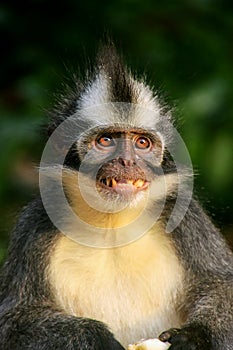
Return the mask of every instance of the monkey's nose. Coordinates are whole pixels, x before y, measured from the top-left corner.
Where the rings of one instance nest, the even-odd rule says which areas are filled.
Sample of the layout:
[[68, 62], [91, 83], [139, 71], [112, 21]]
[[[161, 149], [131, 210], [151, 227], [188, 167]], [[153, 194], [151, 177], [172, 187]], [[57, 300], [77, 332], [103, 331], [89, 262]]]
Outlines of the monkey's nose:
[[126, 167], [127, 166], [133, 166], [135, 163], [136, 162], [132, 159], [126, 159], [122, 157], [120, 157], [119, 156], [118, 161], [121, 165]]

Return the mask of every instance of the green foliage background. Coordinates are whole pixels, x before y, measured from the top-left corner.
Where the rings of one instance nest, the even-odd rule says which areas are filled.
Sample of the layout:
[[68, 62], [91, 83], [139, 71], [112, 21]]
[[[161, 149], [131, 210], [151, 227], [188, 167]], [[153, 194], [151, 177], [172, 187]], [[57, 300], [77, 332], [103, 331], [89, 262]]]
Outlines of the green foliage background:
[[179, 128], [190, 152], [196, 172], [196, 188], [205, 206], [229, 238], [232, 231], [233, 147], [233, 14], [233, 3], [227, 0], [182, 0], [178, 1], [126, 0], [81, 1], [71, 0], [57, 2], [42, 0], [12, 1], [2, 0], [0, 4], [1, 63], [0, 68], [0, 208], [0, 262], [4, 257], [10, 231], [14, 225], [16, 214], [37, 190], [36, 182], [37, 178], [31, 169], [39, 160], [43, 145], [43, 139], [39, 125], [45, 121], [46, 114], [44, 110], [50, 108], [53, 100], [53, 92], [58, 90], [66, 79], [69, 70], [73, 72], [84, 64], [84, 57], [92, 57], [105, 32], [109, 33], [123, 52], [128, 65], [140, 74], [146, 73], [148, 82], [154, 85], [174, 111], [179, 120]]

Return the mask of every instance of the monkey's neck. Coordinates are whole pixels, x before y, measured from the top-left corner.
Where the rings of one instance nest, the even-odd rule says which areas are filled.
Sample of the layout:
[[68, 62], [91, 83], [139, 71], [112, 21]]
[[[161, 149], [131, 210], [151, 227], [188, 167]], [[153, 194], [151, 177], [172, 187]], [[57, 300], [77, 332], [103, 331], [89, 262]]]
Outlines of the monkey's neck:
[[104, 212], [98, 211], [88, 206], [84, 201], [80, 200], [72, 207], [74, 211], [79, 218], [88, 224], [92, 226], [108, 229], [116, 229], [130, 224], [138, 218], [141, 213], [143, 209], [143, 205], [138, 206], [133, 208], [127, 207], [119, 212], [113, 213]]

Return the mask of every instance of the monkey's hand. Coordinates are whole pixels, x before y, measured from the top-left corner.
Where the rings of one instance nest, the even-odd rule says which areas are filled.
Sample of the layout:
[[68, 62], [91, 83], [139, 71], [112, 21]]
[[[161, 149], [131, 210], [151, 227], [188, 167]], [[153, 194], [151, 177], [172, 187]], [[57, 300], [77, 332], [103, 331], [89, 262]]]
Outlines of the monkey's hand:
[[25, 349], [52, 350], [124, 350], [120, 343], [115, 339], [113, 335], [102, 322], [86, 318], [81, 318], [65, 315], [58, 311], [53, 310], [49, 308], [41, 306], [19, 307], [9, 310], [0, 321], [0, 337], [1, 341], [0, 350], [21, 350]]
[[164, 342], [172, 343], [168, 350], [211, 350], [211, 341], [209, 333], [203, 325], [193, 324], [185, 326], [180, 329], [176, 328], [172, 328], [160, 334], [159, 339]]

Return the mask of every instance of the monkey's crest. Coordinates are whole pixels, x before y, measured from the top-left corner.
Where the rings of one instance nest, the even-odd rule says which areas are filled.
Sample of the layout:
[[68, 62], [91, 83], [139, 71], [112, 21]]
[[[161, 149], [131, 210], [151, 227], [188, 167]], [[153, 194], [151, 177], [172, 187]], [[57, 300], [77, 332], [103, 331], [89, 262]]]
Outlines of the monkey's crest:
[[[102, 45], [99, 50], [94, 68], [87, 72], [83, 82], [76, 81], [75, 86], [67, 95], [65, 100], [63, 94], [58, 101], [57, 106], [51, 114], [52, 118], [49, 129], [50, 133], [63, 121], [68, 117], [76, 115], [76, 122], [80, 124], [80, 133], [92, 127], [107, 125], [114, 126], [118, 124], [128, 127], [146, 128], [154, 130], [158, 129], [165, 130], [166, 144], [172, 138], [171, 121], [171, 115], [166, 106], [161, 104], [157, 95], [143, 80], [135, 79], [133, 75], [124, 64], [122, 57], [118, 54], [114, 45], [110, 40], [107, 44]], [[121, 108], [121, 104], [128, 105], [128, 112], [125, 107]], [[87, 112], [91, 109], [91, 113]]]

